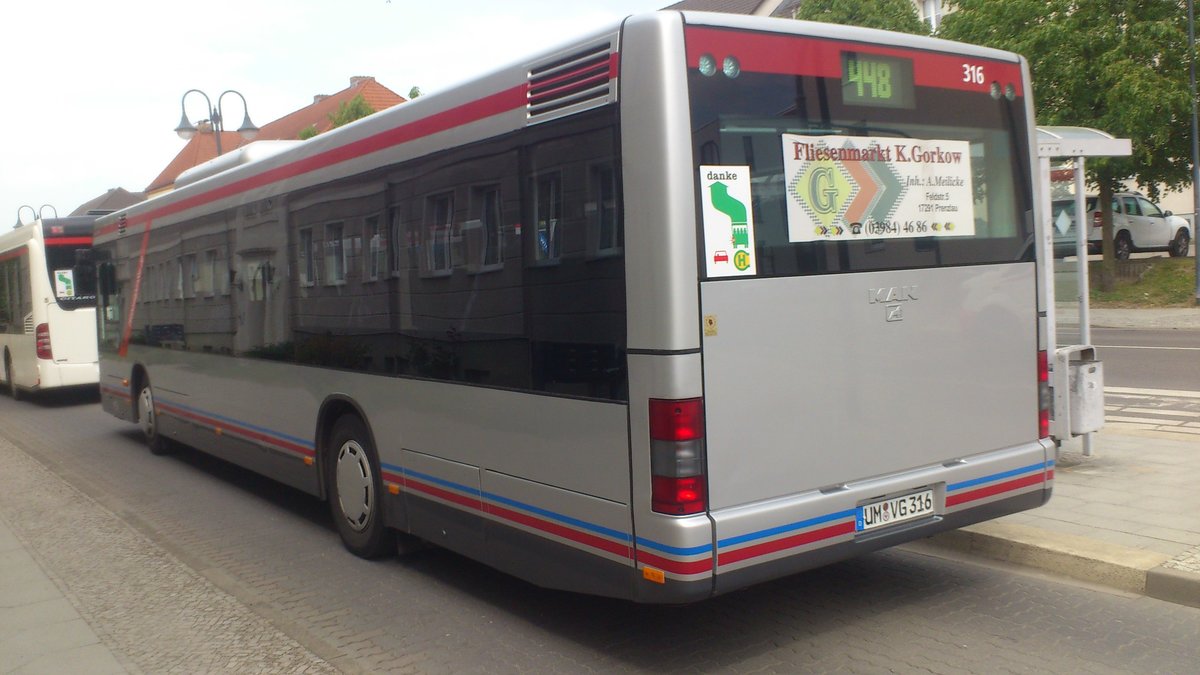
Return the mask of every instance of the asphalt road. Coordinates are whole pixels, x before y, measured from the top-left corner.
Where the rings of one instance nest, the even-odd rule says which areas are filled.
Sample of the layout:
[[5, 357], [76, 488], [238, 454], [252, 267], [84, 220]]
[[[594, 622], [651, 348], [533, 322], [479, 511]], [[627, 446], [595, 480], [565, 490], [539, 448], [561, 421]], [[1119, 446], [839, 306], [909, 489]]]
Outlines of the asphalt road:
[[[1191, 672], [1200, 661], [1200, 610], [1091, 588], [967, 560], [947, 560], [911, 550], [890, 550], [687, 607], [655, 607], [542, 590], [437, 548], [405, 558], [368, 563], [343, 552], [322, 504], [297, 492], [189, 450], [160, 458], [149, 454], [132, 426], [103, 414], [92, 397], [27, 402], [0, 398], [0, 432], [41, 464], [141, 534], [310, 649], [346, 671], [459, 672], [923, 672]], [[136, 601], [104, 614], [104, 635], [120, 645], [125, 620], [142, 612]], [[142, 580], [131, 578], [110, 591], [171, 594], [173, 589], [141, 588]], [[86, 563], [97, 550], [68, 551]], [[165, 668], [150, 661], [142, 668], [150, 673]]]
[[[1097, 355], [1104, 365], [1105, 386], [1171, 390], [1200, 391], [1200, 331], [1189, 330], [1106, 328], [1093, 327], [1091, 331], [1091, 344], [1097, 348]], [[1057, 340], [1060, 346], [1080, 343], [1077, 328], [1066, 329], [1060, 328], [1057, 333]]]

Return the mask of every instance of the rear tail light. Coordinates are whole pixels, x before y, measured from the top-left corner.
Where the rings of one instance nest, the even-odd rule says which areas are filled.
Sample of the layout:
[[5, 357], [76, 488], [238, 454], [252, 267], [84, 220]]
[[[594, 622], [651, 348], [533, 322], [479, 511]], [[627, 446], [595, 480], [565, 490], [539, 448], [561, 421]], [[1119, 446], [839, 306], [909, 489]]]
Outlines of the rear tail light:
[[655, 512], [672, 515], [687, 515], [705, 512], [707, 505], [705, 471], [704, 414], [703, 398], [679, 400], [650, 399], [649, 420], [651, 448], [652, 507]]
[[1092, 228], [1102, 228], [1102, 211], [1096, 211], [1093, 213], [1092, 224]]
[[1051, 399], [1049, 383], [1049, 375], [1048, 354], [1045, 350], [1037, 352], [1038, 402], [1039, 407], [1038, 424], [1039, 438], [1046, 438], [1050, 436], [1050, 415]]
[[49, 327], [47, 323], [37, 324], [35, 331], [36, 351], [37, 358], [47, 360], [53, 360], [51, 345]]

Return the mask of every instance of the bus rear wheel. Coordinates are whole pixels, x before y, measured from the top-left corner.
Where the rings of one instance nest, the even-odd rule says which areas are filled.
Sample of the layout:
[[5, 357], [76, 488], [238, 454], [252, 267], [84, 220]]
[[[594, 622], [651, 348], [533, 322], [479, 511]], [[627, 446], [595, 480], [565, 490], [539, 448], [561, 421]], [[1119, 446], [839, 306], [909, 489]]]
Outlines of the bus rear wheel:
[[326, 477], [329, 488], [329, 505], [334, 522], [344, 546], [355, 555], [368, 559], [378, 558], [392, 551], [395, 544], [394, 534], [385, 526], [383, 514], [383, 492], [381, 466], [364, 422], [357, 415], [344, 415], [335, 422], [330, 438]]
[[169, 450], [169, 443], [161, 434], [158, 423], [152, 388], [148, 380], [142, 384], [137, 400], [138, 423], [142, 430], [147, 444], [152, 454], [157, 455], [167, 454]]
[[10, 395], [15, 400], [22, 400], [23, 394], [16, 384], [11, 361], [11, 356], [6, 353], [4, 363], [6, 381]]

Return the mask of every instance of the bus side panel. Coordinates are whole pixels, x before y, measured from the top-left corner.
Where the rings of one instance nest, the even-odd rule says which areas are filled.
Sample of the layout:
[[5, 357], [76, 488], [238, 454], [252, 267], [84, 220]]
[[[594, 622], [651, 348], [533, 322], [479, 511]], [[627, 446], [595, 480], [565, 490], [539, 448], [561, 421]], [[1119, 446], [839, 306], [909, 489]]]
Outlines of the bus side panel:
[[485, 532], [488, 561], [496, 567], [545, 587], [624, 598], [630, 597], [634, 575], [630, 509], [628, 505], [582, 495], [491, 471], [482, 472], [482, 501], [486, 519]]
[[400, 466], [382, 459], [385, 485], [398, 487], [403, 494], [404, 510], [407, 515], [410, 532], [439, 546], [479, 559], [486, 559], [486, 548], [484, 542], [480, 478], [478, 467], [451, 461], [404, 449], [399, 452]]

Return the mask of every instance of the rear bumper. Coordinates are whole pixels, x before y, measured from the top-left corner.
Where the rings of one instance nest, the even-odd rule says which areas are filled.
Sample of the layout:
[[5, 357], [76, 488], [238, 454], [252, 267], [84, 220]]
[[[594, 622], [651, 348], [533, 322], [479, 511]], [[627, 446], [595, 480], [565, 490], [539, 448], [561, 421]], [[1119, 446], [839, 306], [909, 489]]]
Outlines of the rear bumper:
[[[1052, 443], [1040, 441], [853, 483], [831, 490], [819, 491], [712, 512], [716, 535], [716, 593], [722, 593], [977, 522], [1040, 506], [1048, 500], [1053, 486], [1055, 448]], [[920, 519], [864, 532], [856, 531], [858, 506], [889, 496], [926, 488], [934, 490], [935, 513]]]
[[78, 364], [56, 364], [39, 361], [38, 366], [39, 382], [37, 389], [42, 390], [65, 387], [94, 385], [98, 384], [99, 378], [98, 362]]

